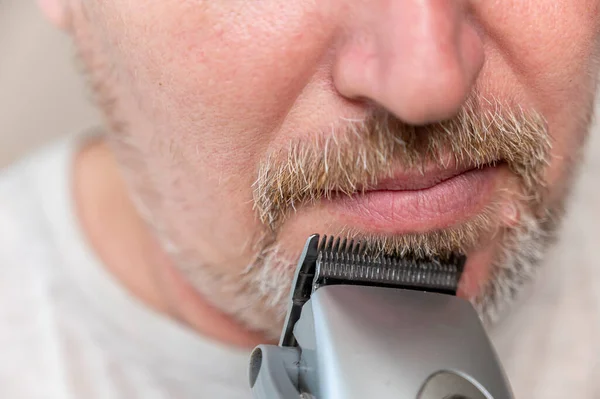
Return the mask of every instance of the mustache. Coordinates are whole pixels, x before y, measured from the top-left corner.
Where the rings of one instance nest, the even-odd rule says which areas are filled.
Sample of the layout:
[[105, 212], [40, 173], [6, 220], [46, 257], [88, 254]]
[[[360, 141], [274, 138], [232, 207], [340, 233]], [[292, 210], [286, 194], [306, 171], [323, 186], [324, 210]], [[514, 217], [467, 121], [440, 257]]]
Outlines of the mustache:
[[261, 221], [275, 232], [296, 207], [309, 205], [341, 193], [349, 195], [376, 185], [379, 180], [390, 177], [400, 168], [407, 170], [423, 170], [426, 165], [436, 164], [441, 168], [447, 168], [449, 158], [457, 165], [479, 167], [504, 161], [513, 173], [518, 176], [525, 196], [538, 203], [544, 194], [544, 169], [548, 163], [551, 144], [546, 123], [542, 115], [532, 110], [526, 110], [519, 106], [509, 105], [494, 98], [484, 98], [475, 94], [468, 99], [458, 113], [451, 119], [428, 125], [418, 126], [406, 124], [384, 109], [375, 109], [363, 121], [345, 121], [330, 132], [296, 139], [290, 142], [288, 147], [269, 151], [259, 165], [258, 176], [254, 185], [254, 205]]

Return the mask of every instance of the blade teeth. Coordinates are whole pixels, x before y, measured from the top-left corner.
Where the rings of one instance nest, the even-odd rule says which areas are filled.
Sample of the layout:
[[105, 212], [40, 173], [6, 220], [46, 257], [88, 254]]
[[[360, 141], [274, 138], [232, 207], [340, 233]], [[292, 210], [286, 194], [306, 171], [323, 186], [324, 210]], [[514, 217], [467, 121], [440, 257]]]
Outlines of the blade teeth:
[[359, 252], [360, 245], [360, 241], [354, 241], [353, 239], [352, 244], [353, 246], [352, 251], [353, 255], [357, 256]]
[[344, 238], [340, 245], [340, 252], [345, 253], [347, 252], [347, 238]]
[[366, 255], [368, 251], [368, 244], [366, 241], [362, 241], [359, 249], [359, 253], [362, 255], [360, 256], [366, 256]]
[[334, 239], [333, 235], [332, 237], [331, 235], [328, 240], [325, 248], [327, 252], [328, 251], [331, 252], [332, 250]]
[[327, 236], [325, 235], [324, 234], [320, 241], [318, 247], [318, 251], [321, 252], [324, 250], [325, 244], [327, 240]]
[[447, 258], [435, 258], [419, 259], [412, 257], [399, 257], [382, 254], [380, 250], [370, 245], [366, 241], [330, 236], [322, 236], [318, 246], [320, 267], [320, 279], [329, 277], [338, 279], [376, 282], [406, 286], [437, 288], [451, 290], [456, 290], [466, 258], [462, 255], [453, 254]]
[[336, 238], [335, 238], [332, 249], [333, 252], [336, 253], [340, 250], [340, 238], [338, 237]]

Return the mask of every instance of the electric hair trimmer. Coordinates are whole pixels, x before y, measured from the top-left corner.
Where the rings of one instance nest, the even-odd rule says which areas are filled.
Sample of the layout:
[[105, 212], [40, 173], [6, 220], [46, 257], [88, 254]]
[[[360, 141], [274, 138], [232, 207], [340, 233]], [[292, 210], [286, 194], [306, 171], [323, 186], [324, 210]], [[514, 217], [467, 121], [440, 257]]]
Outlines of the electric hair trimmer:
[[468, 301], [456, 297], [457, 286], [464, 267], [465, 257], [456, 255], [444, 260], [432, 259], [395, 258], [368, 253], [360, 243], [323, 238], [315, 235], [308, 239], [298, 265], [292, 289], [289, 308], [279, 345], [259, 345], [252, 353], [250, 363], [250, 386], [256, 399], [296, 399], [300, 398], [341, 399], [509, 399], [513, 396], [496, 354], [474, 309]]

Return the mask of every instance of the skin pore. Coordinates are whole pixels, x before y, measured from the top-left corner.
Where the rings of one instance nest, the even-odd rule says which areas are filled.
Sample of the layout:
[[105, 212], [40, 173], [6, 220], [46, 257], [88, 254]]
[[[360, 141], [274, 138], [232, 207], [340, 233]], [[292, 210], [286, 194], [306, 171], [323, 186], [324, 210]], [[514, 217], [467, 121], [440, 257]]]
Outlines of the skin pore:
[[[381, 111], [409, 126], [426, 126], [457, 117], [468, 98], [475, 98], [482, 111], [498, 116], [520, 108], [527, 116], [539, 115], [551, 146], [540, 175], [541, 201], [530, 202], [515, 173], [503, 169], [495, 175], [494, 209], [479, 240], [469, 246], [469, 278], [462, 287], [464, 297], [477, 297], [493, 274], [492, 266], [502, 257], [512, 226], [522, 227], [528, 217], [543, 226], [546, 212], [558, 218], [588, 126], [597, 82], [599, 42], [598, 0], [478, 1], [437, 0], [417, 1], [278, 0], [221, 2], [172, 0], [143, 3], [131, 0], [45, 0], [45, 11], [71, 33], [108, 126], [105, 141], [92, 143], [76, 158], [74, 187], [80, 218], [89, 240], [104, 264], [129, 290], [145, 302], [206, 335], [235, 345], [250, 346], [276, 334], [281, 316], [281, 303], [289, 281], [289, 264], [294, 264], [306, 237], [313, 232], [373, 234], [368, 227], [344, 220], [338, 205], [323, 201], [314, 204], [302, 203], [278, 226], [276, 238], [257, 214], [255, 184], [267, 156], [299, 142], [301, 148], [317, 148], [315, 143], [333, 136], [348, 138], [358, 123]], [[355, 151], [347, 151], [342, 159], [355, 162]], [[401, 137], [398, 129], [392, 131], [386, 137]], [[494, 114], [493, 99], [503, 107]], [[450, 220], [449, 225], [461, 225], [465, 220]], [[378, 238], [392, 233], [377, 230]]]

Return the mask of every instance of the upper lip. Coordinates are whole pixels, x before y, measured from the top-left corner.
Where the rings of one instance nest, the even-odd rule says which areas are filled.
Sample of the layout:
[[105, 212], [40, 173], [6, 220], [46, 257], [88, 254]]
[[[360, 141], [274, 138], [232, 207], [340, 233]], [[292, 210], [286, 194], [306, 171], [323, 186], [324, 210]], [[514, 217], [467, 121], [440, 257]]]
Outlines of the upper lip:
[[479, 168], [471, 164], [461, 165], [452, 164], [445, 168], [435, 165], [425, 167], [422, 171], [411, 169], [412, 170], [402, 169], [397, 171], [390, 177], [379, 179], [376, 184], [368, 187], [365, 191], [409, 191], [424, 190], [435, 186], [445, 181], [470, 171]]

